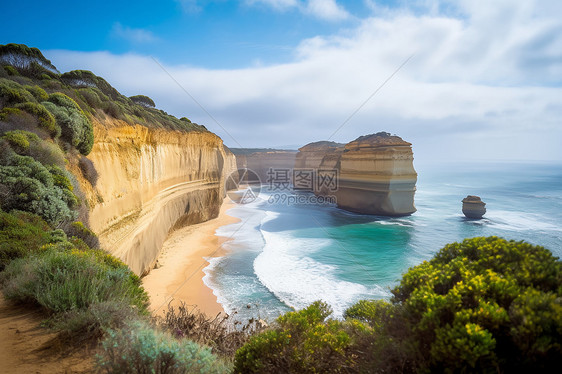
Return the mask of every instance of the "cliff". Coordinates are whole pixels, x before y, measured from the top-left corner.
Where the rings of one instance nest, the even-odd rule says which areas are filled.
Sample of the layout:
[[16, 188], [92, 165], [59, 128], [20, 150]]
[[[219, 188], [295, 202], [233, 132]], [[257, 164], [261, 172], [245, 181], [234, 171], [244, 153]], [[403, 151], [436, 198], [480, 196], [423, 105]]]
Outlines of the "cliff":
[[98, 234], [102, 247], [121, 259], [137, 274], [146, 274], [157, 260], [161, 247], [170, 230], [186, 225], [202, 222], [217, 216], [224, 196], [225, 179], [236, 169], [235, 157], [223, 144], [221, 139], [213, 133], [202, 131], [187, 132], [149, 128], [137, 125], [129, 125], [122, 121], [111, 119], [101, 121], [94, 119], [94, 145], [87, 159], [91, 161], [98, 175], [97, 182], [93, 184], [86, 181], [78, 166], [74, 166], [74, 174], [78, 176], [90, 207], [89, 226]]
[[295, 160], [297, 153], [296, 151], [288, 150], [266, 150], [253, 152], [249, 153], [243, 152], [243, 149], [233, 150], [236, 155], [236, 162], [239, 169], [247, 168], [255, 172], [259, 177], [262, 184], [268, 184], [268, 173], [269, 169], [285, 170], [291, 170], [295, 164]]
[[336, 197], [338, 207], [347, 210], [361, 213], [394, 216], [409, 215], [416, 211], [414, 204], [415, 185], [417, 180], [417, 174], [413, 167], [413, 156], [411, 144], [396, 136], [392, 136], [387, 133], [378, 133], [361, 137], [343, 146], [337, 143], [329, 142], [321, 142], [311, 143], [299, 149], [299, 153], [296, 158], [295, 169], [308, 168], [320, 170], [333, 170], [337, 175], [337, 186], [328, 188], [320, 185], [315, 188], [315, 194], [331, 194]]

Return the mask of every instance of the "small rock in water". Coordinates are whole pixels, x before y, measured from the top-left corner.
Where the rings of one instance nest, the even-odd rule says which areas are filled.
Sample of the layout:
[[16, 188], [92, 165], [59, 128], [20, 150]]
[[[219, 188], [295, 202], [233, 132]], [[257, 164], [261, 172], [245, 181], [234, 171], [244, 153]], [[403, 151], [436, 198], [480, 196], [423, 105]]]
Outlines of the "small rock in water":
[[476, 219], [481, 219], [486, 212], [485, 203], [481, 201], [481, 197], [477, 196], [468, 195], [467, 197], [462, 200], [463, 205], [462, 208], [463, 213], [467, 218]]
[[247, 309], [250, 309], [251, 307], [250, 303], [249, 305], [248, 303], [246, 306]]

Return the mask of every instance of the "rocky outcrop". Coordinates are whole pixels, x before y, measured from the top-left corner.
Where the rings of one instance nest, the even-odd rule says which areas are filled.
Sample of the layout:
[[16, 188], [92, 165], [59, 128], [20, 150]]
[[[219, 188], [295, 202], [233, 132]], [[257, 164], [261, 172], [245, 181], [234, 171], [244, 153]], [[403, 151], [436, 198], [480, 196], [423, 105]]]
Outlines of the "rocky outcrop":
[[320, 142], [312, 143], [300, 149], [294, 168], [310, 168], [327, 171], [333, 169], [337, 175], [337, 186], [330, 187], [317, 185], [314, 192], [318, 194], [332, 194], [336, 197], [338, 207], [343, 209], [360, 213], [394, 216], [408, 215], [415, 212], [414, 197], [417, 174], [413, 167], [413, 156], [411, 144], [397, 136], [393, 136], [387, 133], [378, 133], [371, 135], [363, 136], [343, 146], [336, 143]]
[[156, 261], [162, 245], [170, 230], [185, 225], [197, 223], [216, 217], [225, 194], [225, 178], [237, 169], [234, 155], [224, 147], [221, 139], [213, 133], [200, 131], [184, 132], [159, 129], [151, 129], [141, 126], [130, 126], [118, 120], [108, 120], [103, 123], [94, 122], [95, 145], [88, 157], [99, 176], [94, 184], [86, 182], [86, 173], [75, 170], [74, 174], [79, 178], [90, 207], [89, 223], [92, 230], [98, 234], [102, 247], [121, 259], [137, 274], [146, 274]]
[[240, 169], [248, 168], [258, 175], [262, 184], [267, 185], [269, 177], [267, 172], [271, 169], [281, 170], [285, 169], [290, 171], [294, 166], [297, 153], [296, 151], [284, 150], [271, 150], [267, 151], [263, 151], [246, 154], [236, 154], [237, 167]]
[[486, 212], [485, 203], [481, 201], [481, 197], [469, 195], [462, 200], [463, 206], [462, 204], [462, 209], [463, 213], [467, 218], [476, 219], [481, 219]]

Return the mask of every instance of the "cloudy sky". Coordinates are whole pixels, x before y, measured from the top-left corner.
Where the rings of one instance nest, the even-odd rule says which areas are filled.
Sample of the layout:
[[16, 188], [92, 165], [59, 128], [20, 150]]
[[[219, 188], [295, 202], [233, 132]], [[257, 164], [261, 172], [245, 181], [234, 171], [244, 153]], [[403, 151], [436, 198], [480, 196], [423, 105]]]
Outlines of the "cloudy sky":
[[[357, 0], [221, 0], [137, 1], [133, 4], [115, 0], [110, 2], [13, 2], [3, 5], [4, 21], [0, 26], [0, 43], [23, 43], [40, 48], [60, 70], [87, 69], [105, 78], [124, 95], [145, 94], [153, 98], [159, 107], [176, 116], [185, 116], [219, 134], [230, 147], [271, 147], [302, 144], [323, 139], [347, 142], [363, 134], [387, 130], [413, 143], [417, 161], [454, 160], [562, 160], [562, 0], [441, 0], [397, 1]], [[21, 14], [26, 14], [26, 24], [21, 24]]]

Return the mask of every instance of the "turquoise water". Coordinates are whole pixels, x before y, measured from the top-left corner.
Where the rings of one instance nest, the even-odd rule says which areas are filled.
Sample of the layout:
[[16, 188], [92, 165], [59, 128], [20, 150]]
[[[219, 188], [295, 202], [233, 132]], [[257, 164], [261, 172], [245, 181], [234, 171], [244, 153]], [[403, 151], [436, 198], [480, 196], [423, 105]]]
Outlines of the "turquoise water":
[[[415, 201], [418, 212], [408, 217], [393, 218], [355, 214], [338, 209], [332, 205], [293, 205], [268, 203], [269, 193], [262, 191], [259, 199], [250, 204], [240, 205], [228, 211], [229, 215], [240, 218], [241, 222], [220, 228], [216, 234], [232, 238], [224, 246], [228, 254], [223, 257], [210, 259], [210, 264], [205, 270], [205, 281], [213, 290], [227, 312], [235, 312], [242, 318], [252, 317], [273, 318], [291, 308], [301, 308], [318, 299], [328, 302], [334, 310], [334, 316], [340, 316], [346, 308], [358, 300], [368, 298], [386, 298], [390, 296], [390, 290], [408, 268], [432, 257], [434, 253], [446, 244], [471, 237], [496, 235], [508, 239], [523, 240], [549, 248], [558, 256], [562, 256], [562, 164], [537, 164], [489, 163], [476, 165], [416, 165], [418, 180]], [[486, 203], [487, 212], [484, 219], [477, 221], [465, 219], [461, 211], [461, 200], [468, 194], [481, 196]]]

